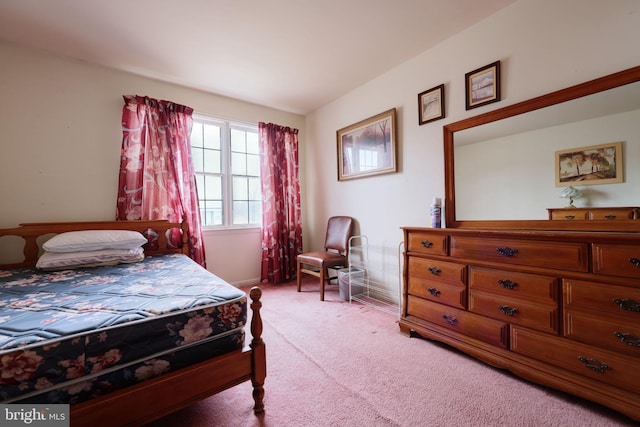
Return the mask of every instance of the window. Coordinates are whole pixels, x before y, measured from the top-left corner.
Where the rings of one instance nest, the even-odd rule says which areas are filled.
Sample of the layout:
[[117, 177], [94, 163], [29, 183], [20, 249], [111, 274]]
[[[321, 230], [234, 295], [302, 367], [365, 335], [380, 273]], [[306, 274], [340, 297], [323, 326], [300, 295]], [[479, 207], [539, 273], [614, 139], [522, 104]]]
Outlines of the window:
[[262, 218], [259, 147], [257, 126], [235, 123], [194, 115], [194, 123], [191, 135], [192, 156], [195, 168], [202, 222], [203, 226], [216, 227], [260, 226]]

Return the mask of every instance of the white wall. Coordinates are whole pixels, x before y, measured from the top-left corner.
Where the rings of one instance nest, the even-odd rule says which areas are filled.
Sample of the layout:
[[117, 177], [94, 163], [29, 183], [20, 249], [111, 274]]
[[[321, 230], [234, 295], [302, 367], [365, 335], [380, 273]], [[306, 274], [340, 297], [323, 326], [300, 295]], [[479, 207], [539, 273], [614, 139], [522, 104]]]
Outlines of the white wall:
[[[188, 105], [198, 113], [249, 123], [272, 122], [300, 129], [299, 139], [304, 143], [304, 120], [301, 116], [156, 81], [117, 71], [14, 46], [0, 43], [0, 228], [14, 227], [23, 222], [88, 220], [113, 220], [115, 216], [121, 137], [122, 94], [138, 94]], [[252, 282], [260, 277], [260, 230], [245, 230], [240, 232], [205, 232], [205, 246], [209, 269], [232, 283]]]
[[[430, 226], [428, 206], [434, 196], [443, 197], [444, 181], [442, 129], [443, 125], [640, 64], [640, 3], [636, 0], [520, 0], [470, 28], [307, 116], [307, 152], [305, 157], [303, 190], [306, 195], [304, 214], [306, 246], [317, 248], [322, 244], [324, 224], [329, 216], [337, 214], [351, 215], [357, 219], [360, 233], [368, 235], [371, 242], [378, 244], [392, 244], [402, 239], [401, 226]], [[399, 173], [338, 182], [336, 168], [336, 130], [394, 107], [398, 109]], [[465, 112], [464, 73], [496, 61], [501, 60], [502, 84], [502, 101]], [[441, 83], [445, 83], [446, 119], [418, 126], [417, 94]]]

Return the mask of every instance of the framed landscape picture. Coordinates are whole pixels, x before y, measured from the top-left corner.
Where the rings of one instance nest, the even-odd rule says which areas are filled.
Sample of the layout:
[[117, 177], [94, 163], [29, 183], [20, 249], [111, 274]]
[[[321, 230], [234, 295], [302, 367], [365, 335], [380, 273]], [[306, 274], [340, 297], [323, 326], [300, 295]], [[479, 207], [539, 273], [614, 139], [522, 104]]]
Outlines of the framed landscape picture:
[[338, 180], [341, 181], [360, 177], [397, 172], [396, 157], [396, 108], [389, 110], [356, 123], [337, 131], [338, 173]]
[[623, 165], [622, 142], [613, 142], [606, 144], [576, 148], [567, 150], [557, 151], [555, 155], [556, 186], [589, 185], [617, 183], [623, 182]]
[[440, 85], [425, 91], [418, 94], [419, 118], [419, 126], [445, 117], [444, 90], [444, 84]]
[[501, 99], [500, 86], [500, 61], [498, 61], [477, 69], [465, 74], [466, 111], [467, 110], [498, 101]]

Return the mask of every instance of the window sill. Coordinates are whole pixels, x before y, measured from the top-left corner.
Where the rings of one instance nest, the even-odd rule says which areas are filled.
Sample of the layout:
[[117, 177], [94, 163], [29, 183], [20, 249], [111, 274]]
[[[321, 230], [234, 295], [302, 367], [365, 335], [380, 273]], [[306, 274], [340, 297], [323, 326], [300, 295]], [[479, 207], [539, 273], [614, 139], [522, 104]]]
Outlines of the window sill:
[[204, 226], [202, 230], [204, 235], [223, 234], [260, 234], [262, 230], [261, 227], [246, 227], [224, 228], [204, 228]]

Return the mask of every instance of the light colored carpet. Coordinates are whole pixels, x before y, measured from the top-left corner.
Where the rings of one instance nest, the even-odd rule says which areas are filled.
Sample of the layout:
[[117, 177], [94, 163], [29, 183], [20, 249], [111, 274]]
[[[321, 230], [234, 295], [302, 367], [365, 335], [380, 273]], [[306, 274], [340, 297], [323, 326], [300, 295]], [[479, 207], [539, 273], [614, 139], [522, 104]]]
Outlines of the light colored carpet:
[[446, 346], [401, 334], [394, 316], [366, 306], [340, 301], [337, 285], [328, 287], [325, 303], [320, 301], [317, 286], [306, 281], [300, 294], [296, 292], [295, 284], [272, 285], [262, 284], [264, 332], [263, 336], [267, 346], [267, 378], [265, 386], [265, 414], [257, 418], [252, 411], [251, 385], [245, 383], [202, 401], [149, 425], [155, 427], [180, 426], [471, 426], [611, 426], [638, 425], [624, 416], [595, 404], [521, 380], [504, 371], [495, 369]]

